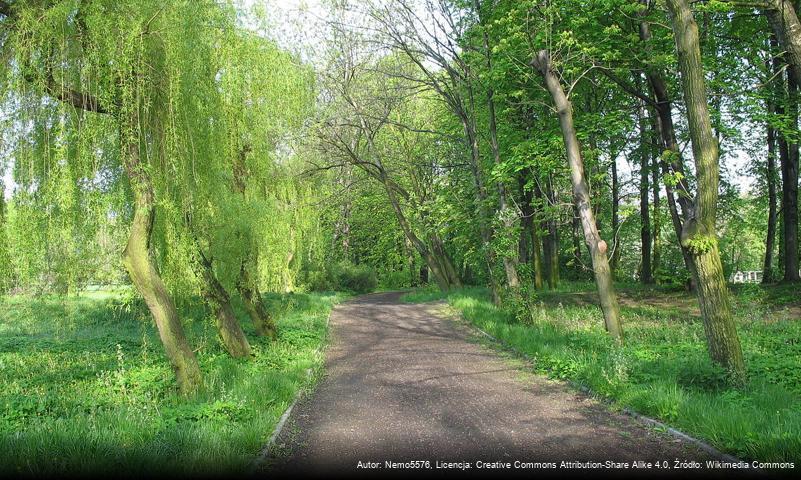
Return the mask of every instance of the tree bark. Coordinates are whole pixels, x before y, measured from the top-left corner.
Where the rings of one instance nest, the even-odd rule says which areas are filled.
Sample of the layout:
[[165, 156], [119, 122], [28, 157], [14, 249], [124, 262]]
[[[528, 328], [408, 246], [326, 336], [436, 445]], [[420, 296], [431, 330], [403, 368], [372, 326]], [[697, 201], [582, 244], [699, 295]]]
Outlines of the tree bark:
[[[557, 288], [560, 281], [559, 242], [558, 219], [553, 216], [547, 220], [548, 238], [550, 255], [549, 262], [547, 267], [549, 271], [548, 277], [549, 279], [549, 287], [553, 289]], [[556, 205], [556, 193], [554, 189], [552, 176], [549, 174], [546, 186], [546, 194], [550, 205]]]
[[251, 347], [235, 315], [228, 292], [216, 277], [211, 260], [205, 256], [198, 245], [198, 266], [204, 282], [203, 289], [204, 298], [215, 316], [215, 321], [222, 342], [227, 352], [234, 358], [248, 358], [251, 354]]
[[[661, 230], [660, 197], [659, 168], [659, 159], [654, 149], [649, 149], [649, 153], [651, 165], [651, 180], [652, 194], [653, 214], [652, 218], [653, 230], [652, 240], [653, 244], [652, 251], [653, 259], [651, 263], [652, 275], [654, 277], [660, 268], [661, 256], [661, 244], [660, 240]], [[652, 139], [654, 144], [658, 144], [658, 129], [655, 125], [657, 121], [652, 115], [652, 133], [656, 138]]]
[[430, 237], [431, 251], [444, 274], [450, 289], [451, 288], [460, 288], [463, 286], [461, 278], [458, 274], [449, 255], [446, 250], [442, 239], [436, 234], [432, 234]]
[[[522, 218], [523, 228], [521, 234], [521, 262], [530, 262], [533, 276], [534, 287], [540, 290], [543, 286], [543, 282], [541, 242], [539, 231], [540, 226], [535, 217], [534, 196], [533, 191], [525, 189], [525, 177], [521, 174], [519, 178], [521, 193], [523, 220]], [[525, 251], [525, 260], [523, 255]]]
[[[196, 358], [188, 342], [175, 305], [160, 276], [152, 255], [151, 236], [155, 218], [155, 194], [153, 185], [146, 166], [141, 164], [138, 138], [129, 138], [121, 127], [120, 142], [124, 145], [123, 154], [124, 168], [128, 177], [134, 197], [134, 214], [128, 240], [123, 253], [123, 263], [135, 287], [144, 299], [154, 319], [163, 345], [176, 377], [179, 390], [182, 394], [189, 394], [201, 388], [203, 384], [201, 372]], [[134, 121], [128, 122], [132, 132], [136, 132], [136, 117], [132, 115]]]
[[381, 170], [381, 179], [391, 206], [395, 214], [397, 220], [404, 234], [410, 241], [428, 266], [430, 271], [434, 276], [435, 280], [441, 291], [446, 292], [452, 287], [451, 282], [449, 278], [449, 274], [427, 245], [414, 233], [402, 209], [396, 194], [391, 185], [388, 184], [385, 173]]
[[[784, 250], [784, 275], [782, 281], [786, 283], [792, 283], [801, 281], [799, 274], [799, 249], [798, 229], [799, 225], [798, 206], [799, 158], [799, 147], [798, 142], [785, 138], [785, 143], [787, 150], [787, 155], [783, 157], [781, 169], [782, 177], [782, 203]], [[799, 85], [793, 75], [788, 71], [787, 81], [788, 91], [787, 99], [788, 103], [787, 111], [790, 121], [790, 128], [795, 132], [798, 128], [798, 113]]]
[[796, 9], [792, 1], [786, 0], [766, 0], [766, 11], [768, 19], [777, 40], [782, 49], [786, 51], [786, 58], [789, 66], [788, 73], [796, 85], [801, 85], [801, 23], [799, 20]]
[[590, 248], [594, 273], [605, 321], [607, 331], [618, 341], [622, 341], [622, 331], [617, 300], [614, 290], [612, 277], [607, 257], [607, 243], [600, 238], [593, 213], [579, 145], [573, 121], [572, 108], [556, 75], [551, 67], [549, 53], [545, 50], [541, 50], [531, 62], [542, 76], [556, 106], [570, 167], [574, 198], [580, 217], [586, 242]]
[[[669, 175], [676, 179], [675, 188], [669, 182], [665, 182], [667, 201], [673, 227], [681, 250], [684, 263], [690, 275], [690, 290], [696, 290], [695, 281], [697, 276], [694, 271], [695, 267], [691, 254], [680, 242], [683, 223], [688, 219], [691, 208], [692, 198], [684, 169], [684, 163], [678, 143], [672, 116], [672, 104], [668, 91], [668, 87], [662, 73], [657, 69], [646, 65], [645, 74], [655, 102], [656, 120], [655, 125], [658, 130], [664, 152], [659, 161], [666, 181]], [[639, 37], [642, 42], [647, 43], [652, 37], [649, 24], [643, 11], [639, 25]], [[648, 6], [648, 0], [640, 0], [641, 4]]]
[[718, 241], [715, 228], [719, 180], [719, 154], [717, 141], [712, 130], [699, 42], [698, 28], [687, 0], [666, 0], [674, 34], [683, 93], [687, 110], [687, 118], [697, 176], [697, 192], [690, 218], [684, 225], [682, 233], [682, 244], [692, 252], [696, 268], [699, 300], [711, 359], [725, 368], [737, 384], [743, 382], [746, 374], [742, 352], [730, 306], [729, 297], [718, 249]]
[[[777, 203], [776, 180], [777, 176], [776, 167], [776, 133], [769, 121], [766, 126], [767, 134], [766, 180], [768, 192], [768, 221], [766, 237], [766, 246], [763, 264], [763, 269], [762, 284], [768, 284], [774, 282], [772, 261], [775, 247], [775, 243], [777, 220]], [[766, 102], [766, 109], [769, 117], [773, 116], [775, 112], [774, 102], [772, 98], [768, 98]], [[769, 71], [772, 70], [772, 62], [768, 61], [768, 65]]]
[[610, 267], [614, 278], [617, 270], [621, 253], [621, 244], [618, 232], [620, 224], [619, 213], [619, 204], [620, 200], [619, 185], [619, 181], [616, 160], [617, 153], [614, 153], [612, 160], [612, 208], [611, 231], [613, 242], [613, 250], [610, 262]]
[[[261, 293], [255, 280], [251, 276], [251, 270], [258, 271], [256, 258], [247, 258], [243, 260], [240, 269], [240, 275], [237, 284], [237, 289], [242, 298], [245, 309], [250, 317], [256, 331], [257, 335], [266, 337], [272, 340], [278, 339], [278, 328], [272, 316], [264, 303]], [[254, 254], [251, 249], [250, 255]]]
[[638, 120], [640, 132], [639, 158], [640, 162], [640, 183], [639, 187], [640, 195], [641, 236], [641, 254], [640, 281], [645, 284], [653, 284], [651, 256], [651, 252], [652, 243], [649, 198], [651, 193], [649, 186], [650, 164], [650, 148], [648, 148], [650, 140], [646, 124], [646, 113], [645, 106], [641, 100], [639, 105], [638, 114]]

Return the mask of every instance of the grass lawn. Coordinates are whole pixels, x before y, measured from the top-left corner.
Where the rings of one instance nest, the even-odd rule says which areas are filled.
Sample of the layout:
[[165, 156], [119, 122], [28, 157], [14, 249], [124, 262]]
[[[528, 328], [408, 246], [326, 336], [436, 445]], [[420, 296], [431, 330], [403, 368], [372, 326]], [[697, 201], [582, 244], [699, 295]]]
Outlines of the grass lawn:
[[721, 450], [751, 461], [801, 461], [801, 302], [794, 287], [749, 285], [733, 287], [735, 313], [750, 378], [749, 383], [739, 390], [727, 387], [724, 373], [712, 365], [708, 357], [703, 328], [693, 295], [633, 285], [618, 286], [625, 337], [624, 346], [616, 346], [604, 331], [602, 316], [593, 284], [566, 283], [560, 290], [537, 292], [528, 309], [516, 316], [494, 308], [484, 288], [467, 288], [444, 295], [432, 289], [413, 292], [404, 297], [406, 301], [421, 302], [444, 298], [470, 322], [502, 341], [509, 347], [532, 358], [535, 369], [554, 378], [571, 380], [585, 386], [617, 408], [626, 407], [661, 420], [670, 425], [708, 442]]
[[[153, 324], [142, 302], [125, 302], [121, 292], [91, 292], [84, 296], [39, 298], [11, 297], [0, 301], [0, 476], [17, 473], [38, 475], [85, 474], [120, 471], [129, 474], [226, 474], [245, 472], [267, 440], [277, 420], [299, 390], [308, 384], [307, 369], [322, 366], [322, 355], [316, 352], [325, 340], [327, 320], [331, 307], [342, 298], [336, 294], [315, 294], [269, 295], [268, 304], [278, 319], [280, 338], [274, 345], [255, 336], [249, 321], [242, 322], [256, 356], [249, 361], [230, 359], [222, 348], [215, 329], [203, 308], [186, 306], [181, 309], [190, 341], [195, 348], [205, 377], [205, 391], [187, 400], [174, 394], [174, 378]], [[248, 318], [237, 304], [239, 319]]]

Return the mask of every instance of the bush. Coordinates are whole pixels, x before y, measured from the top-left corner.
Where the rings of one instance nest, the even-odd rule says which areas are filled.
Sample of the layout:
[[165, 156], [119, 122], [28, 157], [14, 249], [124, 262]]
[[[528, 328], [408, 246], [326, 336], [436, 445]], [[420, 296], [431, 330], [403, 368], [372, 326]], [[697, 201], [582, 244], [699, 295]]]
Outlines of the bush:
[[355, 265], [349, 262], [341, 262], [333, 266], [331, 276], [337, 290], [349, 291], [355, 293], [367, 293], [372, 291], [376, 288], [378, 283], [375, 271], [370, 267], [362, 265]]
[[405, 271], [390, 271], [381, 275], [380, 284], [381, 287], [387, 289], [395, 289], [406, 288], [411, 286], [409, 275], [409, 272]]
[[306, 272], [305, 286], [311, 291], [320, 292], [336, 290], [336, 288], [332, 279], [331, 274], [328, 270], [311, 270], [311, 271]]

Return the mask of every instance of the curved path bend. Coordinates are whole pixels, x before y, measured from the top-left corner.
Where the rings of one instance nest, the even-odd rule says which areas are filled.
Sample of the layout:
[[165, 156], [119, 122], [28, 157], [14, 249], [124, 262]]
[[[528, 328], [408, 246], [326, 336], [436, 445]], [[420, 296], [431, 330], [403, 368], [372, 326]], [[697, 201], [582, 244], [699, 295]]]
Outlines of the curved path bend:
[[406, 461], [411, 460], [450, 461], [556, 462], [567, 461], [634, 461], [695, 460], [703, 463], [712, 457], [692, 445], [649, 429], [627, 416], [611, 412], [608, 408], [560, 383], [524, 371], [519, 364], [476, 342], [472, 329], [442, 313], [443, 304], [408, 304], [400, 302], [400, 292], [362, 296], [336, 307], [331, 314], [331, 341], [327, 351], [326, 374], [313, 393], [297, 404], [274, 447], [271, 472], [323, 474], [351, 472], [378, 473], [356, 469], [358, 462]]

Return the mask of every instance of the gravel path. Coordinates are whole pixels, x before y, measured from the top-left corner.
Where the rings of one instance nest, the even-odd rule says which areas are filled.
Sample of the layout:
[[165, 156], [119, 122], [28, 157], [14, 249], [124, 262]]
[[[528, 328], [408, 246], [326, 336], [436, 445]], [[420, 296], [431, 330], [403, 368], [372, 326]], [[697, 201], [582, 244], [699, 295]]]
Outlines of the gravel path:
[[[704, 462], [711, 457], [694, 446], [646, 428], [629, 417], [611, 412], [608, 408], [562, 384], [524, 371], [519, 364], [477, 343], [470, 328], [442, 314], [442, 304], [401, 304], [398, 293], [366, 295], [336, 307], [331, 316], [331, 343], [327, 351], [326, 376], [312, 394], [297, 404], [277, 441], [266, 472], [319, 474], [346, 473], [378, 473], [374, 470], [356, 468], [359, 462], [376, 462], [388, 474], [385, 461], [427, 460], [434, 471], [438, 462], [468, 462], [473, 473], [477, 473], [477, 461], [501, 463], [582, 461], [649, 462], [682, 460]], [[528, 476], [546, 473], [528, 470]]]

